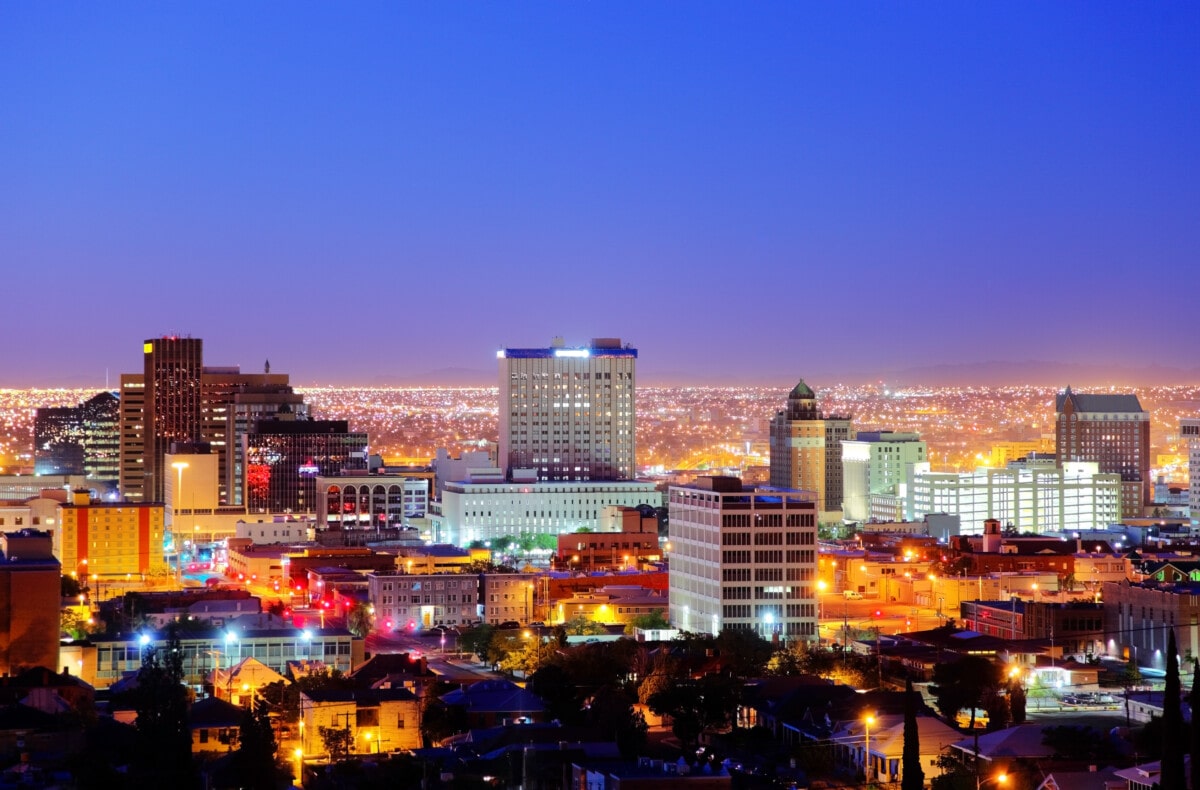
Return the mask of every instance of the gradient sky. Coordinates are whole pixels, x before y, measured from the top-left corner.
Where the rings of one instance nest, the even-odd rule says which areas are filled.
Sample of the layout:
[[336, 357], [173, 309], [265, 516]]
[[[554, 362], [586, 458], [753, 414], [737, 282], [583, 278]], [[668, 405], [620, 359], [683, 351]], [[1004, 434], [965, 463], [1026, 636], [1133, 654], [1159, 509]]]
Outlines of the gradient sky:
[[642, 377], [732, 375], [744, 380], [865, 379], [912, 366], [1026, 359], [1197, 367], [1195, 302], [1200, 276], [1200, 3], [699, 3], [53, 3], [29, 1], [0, 5], [0, 247], [5, 331], [0, 338], [0, 385], [102, 384], [104, 372], [139, 371], [143, 338], [174, 332], [205, 338], [207, 362], [257, 369], [265, 358], [299, 383], [363, 383], [451, 368], [494, 370], [494, 349], [618, 335], [640, 348]]

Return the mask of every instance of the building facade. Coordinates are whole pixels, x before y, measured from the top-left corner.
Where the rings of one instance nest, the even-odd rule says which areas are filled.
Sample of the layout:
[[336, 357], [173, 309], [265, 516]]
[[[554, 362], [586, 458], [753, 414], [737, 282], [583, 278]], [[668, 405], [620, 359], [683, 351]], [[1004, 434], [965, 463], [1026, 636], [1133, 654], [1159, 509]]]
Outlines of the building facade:
[[1101, 594], [1103, 602], [1105, 653], [1110, 656], [1133, 660], [1140, 666], [1165, 671], [1168, 631], [1174, 629], [1179, 654], [1186, 662], [1200, 656], [1200, 580], [1190, 579], [1178, 582], [1149, 581], [1134, 584], [1126, 580], [1101, 583]]
[[581, 528], [599, 530], [604, 509], [609, 506], [661, 505], [662, 497], [653, 483], [629, 481], [597, 482], [576, 482], [486, 483], [464, 482], [446, 483], [441, 504], [431, 507], [431, 524], [434, 541], [462, 545], [477, 541], [492, 541], [525, 533], [554, 534], [577, 531]]
[[246, 506], [249, 513], [317, 513], [318, 505], [316, 479], [340, 474], [344, 472], [365, 474], [367, 469], [367, 434], [350, 431], [346, 420], [296, 420], [278, 419], [258, 420], [253, 431], [245, 436], [244, 456], [246, 464]]
[[480, 603], [480, 576], [469, 573], [412, 573], [406, 571], [368, 573], [368, 599], [376, 612], [374, 622], [376, 629], [386, 633], [397, 630], [415, 631], [440, 626], [461, 626], [475, 623], [482, 618]]
[[888, 431], [872, 432], [859, 432], [854, 439], [846, 439], [841, 442], [843, 475], [843, 512], [845, 520], [862, 522], [871, 520], [871, 495], [898, 495], [906, 482], [906, 467], [911, 464], [927, 462], [927, 447], [917, 434]]
[[41, 666], [53, 671], [59, 671], [59, 639], [61, 631], [61, 565], [52, 554], [52, 540], [49, 533], [32, 530], [0, 534], [0, 672], [6, 677], [14, 675], [24, 669]]
[[786, 409], [777, 413], [770, 424], [770, 482], [773, 487], [816, 492], [818, 512], [823, 520], [840, 516], [844, 494], [842, 457], [842, 443], [851, 437], [851, 419], [845, 416], [824, 415], [820, 412], [814, 392], [803, 380], [789, 392]]
[[169, 336], [145, 341], [143, 349], [143, 381], [144, 385], [143, 420], [144, 430], [143, 501], [163, 502], [165, 497], [164, 458], [173, 442], [192, 442], [200, 440], [201, 400], [201, 375], [203, 367], [203, 341], [198, 338]]
[[242, 373], [237, 366], [207, 367], [203, 365], [203, 345], [201, 339], [170, 336], [144, 341], [142, 373], [121, 375], [120, 438], [120, 491], [127, 501], [164, 501], [166, 481], [171, 471], [163, 466], [164, 458], [175, 443], [208, 444], [218, 460], [217, 500], [223, 505], [243, 506], [245, 475], [242, 438], [260, 417], [272, 417], [281, 412], [301, 420], [308, 415], [302, 396], [294, 393], [285, 374], [270, 374], [268, 362], [263, 373]]
[[317, 519], [319, 529], [374, 530], [407, 527], [412, 519], [424, 519], [429, 509], [430, 478], [432, 474], [419, 476], [399, 474], [364, 474], [333, 477], [318, 476], [315, 483], [318, 498]]
[[158, 503], [105, 502], [90, 499], [86, 492], [76, 492], [71, 502], [58, 506], [59, 531], [54, 534], [60, 542], [57, 553], [66, 572], [100, 580], [167, 572], [168, 567], [164, 555], [164, 506]]
[[549, 349], [510, 348], [499, 351], [499, 464], [511, 480], [514, 470], [534, 470], [538, 481], [632, 480], [635, 476], [635, 396], [637, 349], [622, 345], [619, 339], [593, 339], [588, 347], [567, 348], [557, 338]]
[[1190, 514], [1193, 519], [1200, 517], [1200, 418], [1185, 418], [1180, 420], [1180, 437], [1187, 445], [1189, 462], [1189, 493], [1188, 497]]
[[1069, 387], [1056, 397], [1056, 457], [1059, 465], [1077, 462], [1090, 462], [1098, 464], [1100, 472], [1121, 475], [1121, 518], [1142, 517], [1145, 504], [1151, 501], [1150, 450], [1150, 416], [1141, 406], [1135, 394], [1093, 394], [1075, 393]]
[[1099, 473], [1097, 464], [1076, 462], [1057, 467], [1049, 464], [1012, 464], [1006, 469], [981, 468], [971, 473], [935, 473], [927, 470], [928, 464], [918, 465], [909, 487], [907, 520], [921, 520], [932, 514], [947, 514], [959, 517], [961, 534], [983, 534], [983, 521], [995, 519], [1019, 532], [1070, 531], [1101, 529], [1120, 520], [1121, 480], [1119, 475]]
[[119, 480], [120, 408], [118, 396], [111, 392], [102, 392], [73, 407], [36, 409], [34, 425], [35, 475], [83, 475], [97, 484], [115, 487]]
[[672, 487], [669, 492], [670, 576], [670, 619], [673, 626], [682, 630], [717, 634], [725, 628], [751, 629], [768, 639], [817, 640], [817, 601], [815, 588], [817, 560], [817, 504], [813, 493], [771, 488], [745, 488], [737, 477], [701, 477], [693, 485]]

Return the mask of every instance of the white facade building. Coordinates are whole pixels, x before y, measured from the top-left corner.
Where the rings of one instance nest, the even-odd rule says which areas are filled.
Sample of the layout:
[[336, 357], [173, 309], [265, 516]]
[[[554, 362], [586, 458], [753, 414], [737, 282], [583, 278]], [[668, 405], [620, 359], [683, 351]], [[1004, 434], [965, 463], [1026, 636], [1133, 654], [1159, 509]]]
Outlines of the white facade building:
[[907, 520], [920, 520], [929, 514], [944, 513], [958, 516], [961, 521], [961, 534], [983, 534], [983, 521], [995, 519], [1019, 532], [1076, 531], [1099, 529], [1121, 520], [1121, 479], [1119, 474], [1101, 474], [1096, 463], [1079, 462], [1065, 463], [1060, 469], [1048, 463], [1013, 463], [1003, 469], [982, 468], [970, 473], [935, 473], [928, 471], [928, 464], [914, 465], [914, 476], [909, 488]]
[[249, 539], [257, 545], [304, 543], [311, 539], [312, 531], [316, 525], [312, 519], [277, 518], [249, 521], [239, 520], [236, 525], [235, 538]]
[[610, 339], [593, 339], [588, 347], [567, 348], [557, 338], [549, 349], [510, 348], [499, 351], [499, 465], [511, 480], [513, 469], [536, 470], [536, 480], [549, 481], [632, 480], [635, 476], [635, 375], [637, 350]]
[[646, 504], [658, 507], [663, 499], [653, 483], [636, 481], [580, 482], [485, 483], [465, 482], [447, 482], [440, 507], [431, 508], [430, 519], [434, 542], [465, 545], [477, 540], [486, 541], [528, 533], [539, 534], [559, 534], [585, 528], [597, 531], [601, 529], [604, 508], [616, 505], [630, 507]]
[[469, 573], [414, 574], [410, 573], [371, 573], [367, 575], [369, 601], [375, 612], [374, 623], [376, 629], [386, 633], [399, 630], [415, 631], [441, 625], [458, 626], [474, 623], [482, 617], [479, 597], [480, 575]]
[[843, 490], [843, 510], [845, 520], [863, 522], [871, 519], [871, 495], [897, 495], [905, 485], [906, 464], [927, 462], [927, 447], [917, 434], [887, 431], [859, 432], [854, 440], [842, 440]]
[[1189, 467], [1189, 506], [1192, 519], [1200, 518], [1200, 418], [1186, 418], [1180, 420], [1180, 434], [1182, 439], [1186, 441], [1188, 449]]
[[817, 499], [814, 493], [764, 487], [743, 487], [741, 479], [728, 477], [701, 477], [692, 485], [671, 487], [669, 494], [670, 524], [670, 619], [673, 626], [685, 631], [715, 634], [726, 628], [753, 630], [769, 640], [817, 640], [817, 600], [815, 594], [817, 540]]

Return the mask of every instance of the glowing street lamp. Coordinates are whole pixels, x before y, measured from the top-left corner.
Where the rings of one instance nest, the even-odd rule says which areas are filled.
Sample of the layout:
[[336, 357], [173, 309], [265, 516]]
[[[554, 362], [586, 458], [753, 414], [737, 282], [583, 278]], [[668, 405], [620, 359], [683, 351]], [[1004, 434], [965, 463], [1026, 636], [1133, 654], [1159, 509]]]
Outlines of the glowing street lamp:
[[996, 782], [998, 786], [1006, 784], [1008, 778], [1006, 773], [1003, 772], [993, 777], [983, 778], [977, 775], [977, 790], [981, 790], [984, 785], [990, 782]]
[[866, 782], [870, 783], [871, 779], [870, 737], [870, 727], [875, 723], [875, 719], [873, 715], [868, 714], [864, 719], [865, 729], [864, 754], [864, 775]]

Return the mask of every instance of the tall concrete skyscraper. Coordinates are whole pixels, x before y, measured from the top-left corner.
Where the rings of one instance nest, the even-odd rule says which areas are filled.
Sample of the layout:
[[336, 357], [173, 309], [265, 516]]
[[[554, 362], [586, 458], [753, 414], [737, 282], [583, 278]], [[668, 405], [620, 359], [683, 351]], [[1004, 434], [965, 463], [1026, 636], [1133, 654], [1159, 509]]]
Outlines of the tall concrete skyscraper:
[[816, 492], [821, 519], [840, 518], [843, 495], [842, 442], [851, 438], [851, 417], [820, 413], [814, 391], [802, 380], [789, 392], [786, 409], [777, 413], [770, 425], [770, 484], [775, 487]]
[[1189, 506], [1192, 518], [1200, 518], [1200, 418], [1182, 418], [1180, 422], [1180, 436], [1187, 444], [1189, 461]]
[[144, 420], [144, 474], [143, 491], [144, 501], [162, 502], [164, 495], [163, 459], [173, 442], [194, 442], [200, 440], [201, 397], [201, 375], [203, 367], [203, 341], [198, 338], [167, 336], [145, 341], [143, 346]]
[[538, 481], [574, 481], [634, 479], [635, 475], [635, 395], [637, 350], [621, 344], [618, 338], [593, 339], [586, 347], [567, 347], [557, 338], [548, 349], [509, 348], [499, 351], [499, 463], [511, 480], [514, 470], [534, 470]]
[[207, 444], [218, 457], [218, 502], [228, 505], [244, 505], [244, 468], [242, 439], [260, 415], [273, 416], [283, 408], [296, 418], [303, 419], [308, 413], [302, 397], [292, 391], [287, 374], [242, 373], [238, 367], [204, 367], [201, 339], [165, 337], [144, 342], [144, 373], [121, 375], [120, 491], [128, 501], [164, 501], [166, 487], [163, 460], [173, 444]]
[[1121, 512], [1123, 518], [1141, 517], [1151, 495], [1150, 462], [1150, 418], [1134, 394], [1093, 394], [1075, 393], [1068, 387], [1056, 399], [1056, 449], [1058, 466], [1077, 461], [1098, 463], [1101, 473], [1115, 473], [1121, 476]]

